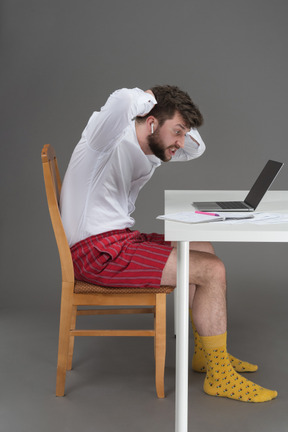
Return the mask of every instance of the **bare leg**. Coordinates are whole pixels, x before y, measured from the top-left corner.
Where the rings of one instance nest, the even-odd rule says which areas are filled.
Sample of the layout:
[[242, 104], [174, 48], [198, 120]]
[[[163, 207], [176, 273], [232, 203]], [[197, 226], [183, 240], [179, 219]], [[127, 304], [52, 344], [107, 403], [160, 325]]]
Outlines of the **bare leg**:
[[[195, 325], [193, 313], [193, 306], [194, 298], [196, 290], [196, 285], [190, 284], [189, 300], [189, 304], [191, 320], [193, 331], [195, 345], [194, 348], [194, 354], [192, 362], [192, 369], [198, 372], [205, 372], [206, 368], [204, 354], [202, 345], [200, 341], [198, 332]], [[240, 360], [229, 353], [229, 358], [234, 369], [238, 372], [254, 372], [258, 370], [258, 366], [254, 364], [244, 361]], [[211, 243], [207, 242], [190, 242], [190, 250], [200, 251], [215, 254], [214, 248]], [[177, 247], [176, 243], [172, 246]]]
[[[215, 251], [213, 245], [209, 242], [190, 242], [190, 250], [191, 250], [210, 253], [215, 255]], [[194, 284], [190, 284], [189, 291], [189, 307], [192, 311], [192, 307], [195, 293], [196, 289], [196, 285]], [[177, 248], [177, 244], [176, 242], [172, 242], [173, 247]]]
[[[200, 335], [210, 336], [225, 333], [227, 324], [226, 311], [226, 286], [225, 269], [221, 260], [211, 253], [192, 250], [190, 252], [190, 269], [189, 282], [192, 286], [190, 289], [191, 295], [195, 290], [192, 306], [193, 314], [195, 325]], [[177, 262], [177, 256], [176, 249], [173, 249], [164, 268], [162, 276], [161, 284], [171, 285], [176, 284]]]
[[[190, 302], [195, 326], [198, 331], [204, 351], [206, 364], [206, 377], [204, 383], [204, 390], [207, 394], [250, 402], [264, 402], [273, 399], [277, 396], [277, 392], [265, 389], [241, 377], [233, 368], [226, 346], [227, 315], [226, 308], [226, 282], [225, 269], [223, 263], [212, 252], [190, 250], [189, 285], [190, 283]], [[161, 284], [173, 285], [176, 284], [177, 261], [177, 250], [174, 248], [171, 253], [164, 268], [162, 276]]]

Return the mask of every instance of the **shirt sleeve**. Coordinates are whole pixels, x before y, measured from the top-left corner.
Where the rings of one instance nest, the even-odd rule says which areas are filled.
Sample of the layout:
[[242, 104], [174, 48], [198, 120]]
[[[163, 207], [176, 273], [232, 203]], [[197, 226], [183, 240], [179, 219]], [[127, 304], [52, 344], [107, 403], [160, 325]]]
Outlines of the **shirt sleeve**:
[[196, 128], [192, 128], [186, 135], [184, 148], [178, 149], [174, 156], [173, 156], [171, 160], [172, 162], [177, 161], [186, 161], [200, 157], [204, 152], [206, 148], [205, 144]]
[[96, 112], [91, 116], [87, 125], [83, 133], [90, 148], [100, 151], [108, 151], [115, 145], [127, 126], [134, 120], [136, 116], [143, 116], [149, 113], [157, 102], [155, 98], [150, 94], [143, 91], [138, 88], [132, 89], [124, 89], [118, 90], [111, 94], [104, 106], [101, 108], [100, 112]]

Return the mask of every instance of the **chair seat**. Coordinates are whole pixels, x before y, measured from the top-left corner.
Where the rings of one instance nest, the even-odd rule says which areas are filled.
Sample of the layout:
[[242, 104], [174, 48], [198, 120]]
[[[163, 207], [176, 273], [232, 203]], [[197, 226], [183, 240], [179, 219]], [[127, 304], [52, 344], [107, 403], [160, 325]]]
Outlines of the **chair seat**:
[[167, 286], [161, 286], [158, 288], [141, 288], [135, 287], [137, 288], [123, 287], [105, 287], [92, 284], [83, 281], [75, 280], [75, 286], [74, 290], [75, 294], [133, 294], [133, 293], [137, 294], [141, 293], [146, 294], [160, 294], [164, 293], [167, 294], [172, 293], [175, 287]]

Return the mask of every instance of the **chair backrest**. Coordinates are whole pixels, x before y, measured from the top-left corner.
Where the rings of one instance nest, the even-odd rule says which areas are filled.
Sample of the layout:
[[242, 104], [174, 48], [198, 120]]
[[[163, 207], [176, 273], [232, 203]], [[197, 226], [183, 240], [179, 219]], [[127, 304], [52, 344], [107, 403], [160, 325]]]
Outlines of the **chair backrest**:
[[52, 146], [48, 144], [45, 144], [42, 150], [41, 156], [43, 168], [44, 179], [48, 205], [50, 216], [59, 253], [62, 273], [62, 282], [74, 283], [74, 274], [73, 263], [70, 249], [64, 229], [61, 218], [59, 206], [61, 187], [61, 180], [56, 157], [55, 152]]

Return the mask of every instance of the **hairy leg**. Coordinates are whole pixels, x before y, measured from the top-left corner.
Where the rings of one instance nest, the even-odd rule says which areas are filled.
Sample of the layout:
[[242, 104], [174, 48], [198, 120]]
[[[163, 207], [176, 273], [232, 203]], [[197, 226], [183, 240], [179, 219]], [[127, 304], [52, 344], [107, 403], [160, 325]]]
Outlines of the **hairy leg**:
[[[200, 336], [200, 341], [204, 351], [206, 375], [204, 383], [204, 391], [210, 395], [240, 400], [247, 402], [263, 402], [268, 401], [277, 397], [277, 392], [265, 389], [246, 379], [241, 377], [233, 368], [229, 354], [227, 353], [226, 340], [227, 317], [226, 310], [226, 282], [225, 269], [223, 264], [212, 252], [190, 250], [189, 276], [190, 292], [194, 293], [192, 305], [192, 312], [195, 326]], [[166, 285], [172, 285], [176, 284], [177, 263], [177, 250], [174, 248], [171, 253], [164, 268], [162, 276], [161, 284]]]
[[[190, 250], [190, 260], [189, 281], [191, 295], [195, 292], [192, 304], [192, 311], [195, 325], [200, 335], [210, 336], [226, 332], [227, 321], [226, 316], [226, 288], [225, 269], [223, 264], [220, 259], [213, 254], [209, 252]], [[161, 284], [171, 285], [176, 284], [177, 264], [177, 250], [173, 249], [164, 268], [162, 276]]]
[[[215, 251], [213, 245], [209, 242], [190, 242], [189, 246], [190, 250], [191, 250], [210, 253], [215, 255]], [[196, 285], [194, 284], [190, 284], [189, 287], [189, 308], [192, 310], [193, 301], [196, 289]], [[177, 249], [177, 242], [172, 242], [172, 246]]]
[[[199, 291], [200, 290], [196, 291], [196, 284], [190, 284], [189, 289], [189, 304], [191, 321], [193, 329], [194, 341], [194, 354], [192, 362], [192, 367], [194, 371], [201, 372], [206, 372], [206, 363], [203, 349], [195, 323], [194, 314], [197, 313], [197, 303], [199, 300]], [[229, 358], [234, 369], [238, 372], [255, 372], [258, 368], [258, 366], [245, 361], [240, 360], [228, 353]], [[190, 242], [190, 250], [191, 250], [209, 253], [215, 255], [214, 249], [211, 243], [207, 242]], [[172, 245], [176, 248], [176, 243]], [[196, 301], [194, 303], [194, 297]], [[195, 292], [197, 295], [195, 296]], [[225, 301], [226, 304], [226, 298]]]

